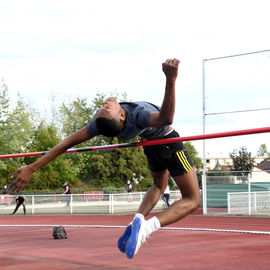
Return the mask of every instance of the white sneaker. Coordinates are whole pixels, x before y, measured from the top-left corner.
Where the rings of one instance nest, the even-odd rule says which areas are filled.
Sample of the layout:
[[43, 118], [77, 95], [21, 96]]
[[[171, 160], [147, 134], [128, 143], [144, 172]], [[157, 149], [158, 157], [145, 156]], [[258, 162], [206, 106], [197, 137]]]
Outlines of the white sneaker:
[[130, 237], [129, 237], [127, 242], [126, 244], [126, 248], [125, 253], [126, 251], [126, 256], [131, 259], [132, 258], [135, 256], [138, 251], [142, 243], [143, 244], [145, 242], [148, 237], [147, 226], [147, 221], [138, 217], [133, 220]]

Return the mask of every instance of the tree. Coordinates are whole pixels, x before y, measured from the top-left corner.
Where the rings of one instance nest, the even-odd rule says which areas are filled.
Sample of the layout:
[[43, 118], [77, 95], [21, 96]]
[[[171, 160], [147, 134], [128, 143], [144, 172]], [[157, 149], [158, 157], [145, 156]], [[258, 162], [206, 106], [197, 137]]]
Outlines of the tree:
[[[1, 95], [1, 105], [2, 111], [0, 127], [0, 152], [3, 154], [18, 153], [26, 151], [31, 139], [32, 133], [33, 135], [34, 125], [33, 116], [29, 107], [24, 102], [20, 97], [15, 107], [11, 108], [10, 104], [7, 98], [8, 90], [6, 84], [3, 88], [5, 95]], [[0, 181], [8, 184], [11, 180], [10, 175], [19, 167], [25, 165], [24, 158], [17, 158], [15, 159], [6, 159], [1, 161], [0, 168]], [[9, 109], [2, 109], [9, 105]]]
[[201, 168], [202, 166], [202, 161], [200, 157], [197, 155], [199, 154], [195, 147], [190, 143], [192, 142], [185, 142], [184, 145], [187, 150], [190, 157], [193, 162], [195, 168]]
[[0, 86], [0, 127], [4, 122], [5, 124], [6, 117], [8, 113], [9, 103], [8, 91], [8, 87], [6, 83], [2, 80], [2, 84]]
[[[90, 104], [86, 98], [78, 98], [71, 102], [67, 104], [63, 103], [60, 108], [60, 112], [62, 123], [62, 129], [61, 134], [65, 137], [86, 126], [94, 118], [94, 114], [96, 110], [99, 106], [105, 97], [105, 95], [97, 94], [96, 98]], [[82, 179], [87, 179], [92, 178], [91, 173], [90, 166], [92, 162], [91, 157], [97, 153], [91, 152], [84, 152], [86, 153], [75, 154], [69, 156], [69, 160], [72, 162], [74, 170], [76, 170], [78, 177]], [[100, 145], [98, 138], [94, 138], [75, 147], [82, 147], [86, 147], [90, 145]]]
[[[92, 177], [96, 179], [95, 184], [102, 187], [109, 186], [124, 187], [128, 180], [139, 181], [137, 182], [143, 181], [144, 178], [150, 176], [149, 171], [147, 167], [147, 161], [145, 156], [141, 147], [137, 147], [133, 148], [119, 149], [107, 151], [100, 151], [91, 157], [91, 161], [89, 164], [90, 173]], [[113, 138], [108, 144], [118, 144], [124, 142], [117, 138]]]
[[[125, 187], [127, 181], [131, 180], [137, 189], [144, 190], [151, 186], [153, 182], [147, 165], [147, 161], [142, 147], [131, 147], [133, 148], [118, 149], [106, 151], [96, 151], [84, 152], [76, 154], [62, 155], [34, 173], [26, 189], [27, 192], [39, 190], [45, 190], [62, 188], [64, 182], [68, 182], [74, 186], [82, 185], [80, 180], [90, 180], [91, 187], [95, 186], [97, 188], [113, 187], [119, 189]], [[65, 137], [78, 130], [84, 127], [91, 122], [95, 115], [96, 110], [100, 107], [106, 96], [98, 93], [94, 99], [90, 102], [85, 98], [78, 98], [67, 104], [63, 103], [60, 109], [60, 118], [56, 117], [56, 112], [53, 116], [53, 121], [41, 120], [31, 107], [24, 102], [19, 96], [17, 103], [12, 108], [8, 96], [8, 88], [4, 81], [0, 87], [0, 154], [8, 154], [24, 152], [33, 152], [48, 151], [61, 141]], [[0, 160], [0, 185], [8, 184], [12, 180], [10, 176], [17, 168], [34, 162], [38, 157], [27, 157], [23, 158], [5, 159]], [[121, 140], [117, 138], [109, 138], [102, 136], [97, 136], [75, 147], [82, 147], [102, 145], [119, 144], [126, 142], [140, 141], [139, 137], [129, 140]], [[195, 148], [189, 143], [184, 143], [196, 167], [201, 167], [201, 161]], [[111, 96], [117, 97], [118, 101], [128, 101], [125, 93], [121, 97], [112, 94]]]
[[88, 104], [87, 99], [85, 98], [77, 98], [77, 99], [73, 101], [68, 104], [67, 105], [63, 103], [60, 109], [60, 111], [62, 118], [62, 131], [65, 136], [75, 132], [88, 124], [93, 117], [94, 110], [92, 106]]
[[264, 156], [265, 154], [269, 155], [269, 152], [268, 152], [266, 144], [261, 144], [257, 152], [257, 155], [260, 156]]
[[[147, 167], [147, 163], [142, 148], [135, 148], [131, 149], [127, 149], [103, 151], [88, 152], [70, 156], [74, 167], [78, 172], [78, 177], [100, 188], [108, 186], [122, 187], [126, 185], [127, 180], [142, 179], [149, 174]], [[62, 104], [60, 111], [63, 124], [63, 134], [68, 135], [85, 126], [94, 118], [96, 110], [100, 108], [102, 103], [107, 97], [103, 94], [97, 93], [97, 94], [90, 104], [86, 99], [80, 99], [78, 98], [68, 104]], [[124, 141], [117, 138], [109, 138], [102, 136], [97, 136], [90, 140], [77, 146], [80, 147], [116, 144], [131, 141]], [[119, 100], [126, 101], [126, 94], [124, 94], [120, 97], [114, 94], [110, 94]]]
[[[79, 184], [79, 180], [76, 176], [77, 172], [72, 163], [69, 157], [62, 155], [52, 162], [41, 168], [33, 174], [32, 178], [27, 187], [28, 190], [39, 189], [55, 189], [63, 186], [64, 182], [68, 182], [72, 185], [73, 184]], [[56, 127], [52, 124], [48, 125], [44, 122], [41, 122], [38, 127], [35, 131], [28, 149], [30, 153], [31, 152], [44, 151], [48, 151], [54, 147], [55, 145], [59, 143], [61, 139], [57, 136], [57, 132]], [[25, 163], [26, 165], [30, 164], [38, 158], [30, 157], [25, 159]]]
[[[5, 153], [7, 138], [6, 136], [8, 135], [6, 131], [7, 127], [7, 122], [9, 103], [8, 92], [8, 88], [6, 83], [2, 80], [2, 84], [0, 86], [0, 153]], [[7, 167], [7, 163], [3, 160], [0, 160], [0, 186], [2, 186], [6, 184]]]
[[252, 158], [251, 153], [252, 152], [248, 152], [246, 147], [242, 147], [238, 150], [236, 149], [235, 148], [231, 154], [230, 152], [230, 157], [232, 158], [233, 162], [233, 166], [234, 166], [233, 170], [239, 172], [238, 175], [247, 175], [249, 171], [251, 171], [254, 166], [254, 158]]
[[[2, 154], [6, 146], [6, 141], [7, 131], [6, 133], [7, 127], [8, 109], [10, 104], [8, 96], [8, 87], [7, 85], [3, 80], [2, 83], [0, 86], [0, 151]], [[1, 168], [1, 164], [0, 166]]]

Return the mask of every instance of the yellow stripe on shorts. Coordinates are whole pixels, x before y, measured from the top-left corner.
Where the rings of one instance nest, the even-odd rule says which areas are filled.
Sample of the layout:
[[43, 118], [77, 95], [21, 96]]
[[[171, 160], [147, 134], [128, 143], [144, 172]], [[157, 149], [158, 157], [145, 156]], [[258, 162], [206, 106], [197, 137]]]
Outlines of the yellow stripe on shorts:
[[192, 168], [192, 167], [189, 163], [185, 155], [183, 150], [181, 151], [176, 152], [177, 155], [181, 163], [186, 171], [187, 172], [189, 172]]

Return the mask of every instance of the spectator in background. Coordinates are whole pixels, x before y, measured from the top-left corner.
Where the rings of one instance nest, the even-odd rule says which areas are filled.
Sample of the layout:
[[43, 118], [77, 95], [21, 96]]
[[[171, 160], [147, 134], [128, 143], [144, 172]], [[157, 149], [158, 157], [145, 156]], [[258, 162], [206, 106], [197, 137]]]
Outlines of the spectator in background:
[[130, 181], [128, 179], [126, 187], [127, 193], [129, 193], [128, 197], [128, 201], [132, 201], [132, 194], [131, 196], [132, 190], [132, 185]]
[[170, 208], [169, 198], [170, 200], [170, 191], [169, 186], [168, 184], [163, 194], [163, 198], [168, 208], [169, 206]]
[[26, 205], [25, 207], [26, 201], [26, 197], [22, 195], [18, 196], [16, 196], [15, 201], [16, 202], [16, 206], [12, 214], [10, 215], [14, 215], [17, 211], [20, 206], [23, 205], [24, 216], [25, 214], [26, 216]]
[[128, 193], [131, 193], [132, 191], [132, 185], [130, 181], [127, 181], [126, 189]]
[[69, 186], [67, 182], [63, 184], [65, 185], [64, 186], [65, 190], [63, 194], [67, 195], [66, 198], [67, 206], [71, 205], [70, 204], [70, 200], [71, 198], [70, 197], [71, 191]]
[[6, 185], [5, 185], [2, 192], [4, 194], [8, 194], [8, 190]]

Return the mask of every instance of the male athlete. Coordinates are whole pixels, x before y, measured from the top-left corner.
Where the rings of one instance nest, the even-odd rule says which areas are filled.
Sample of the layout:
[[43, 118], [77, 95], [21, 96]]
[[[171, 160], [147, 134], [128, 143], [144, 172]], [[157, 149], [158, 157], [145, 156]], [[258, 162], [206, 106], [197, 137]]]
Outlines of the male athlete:
[[[200, 194], [196, 175], [190, 158], [182, 143], [180, 142], [171, 144], [157, 145], [144, 147], [144, 152], [148, 160], [148, 163], [154, 182], [153, 186], [148, 190], [132, 222], [128, 225], [123, 234], [118, 241], [118, 247], [129, 259], [133, 257], [149, 235], [161, 227], [170, 224], [179, 220], [196, 210], [200, 205]], [[69, 136], [52, 149], [45, 155], [35, 162], [29, 165], [18, 169], [12, 176], [17, 178], [10, 185], [12, 191], [20, 191], [26, 186], [32, 175], [36, 170], [50, 162], [70, 148], [94, 137], [100, 135], [111, 137], [115, 136], [122, 139], [129, 139], [139, 136], [144, 140], [162, 139], [166, 138], [179, 137], [179, 134], [173, 129], [172, 125], [175, 109], [175, 84], [178, 73], [179, 60], [175, 59], [168, 59], [161, 65], [166, 77], [166, 82], [164, 98], [160, 108], [157, 106], [147, 102], [133, 102], [119, 103], [113, 98], [109, 98], [102, 103], [102, 107], [97, 112], [94, 120], [85, 127]], [[170, 207], [148, 220], [144, 219], [157, 203], [161, 195], [168, 184], [168, 180], [169, 172], [181, 191], [182, 195], [182, 199], [173, 203]]]

